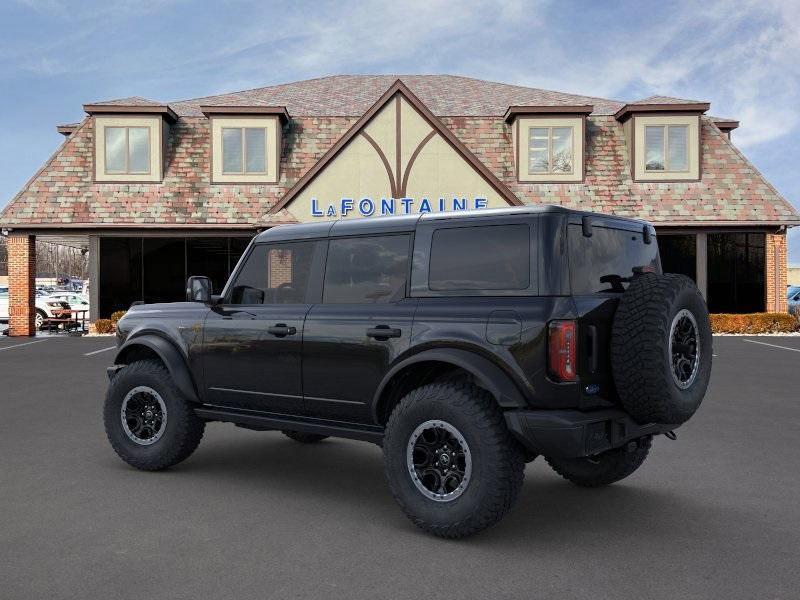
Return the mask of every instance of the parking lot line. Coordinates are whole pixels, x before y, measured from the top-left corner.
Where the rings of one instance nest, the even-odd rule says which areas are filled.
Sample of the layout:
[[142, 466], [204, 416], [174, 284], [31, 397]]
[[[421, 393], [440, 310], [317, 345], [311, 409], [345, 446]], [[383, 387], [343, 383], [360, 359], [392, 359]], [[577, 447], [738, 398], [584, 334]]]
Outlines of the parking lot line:
[[800, 349], [774, 344], [758, 341], [757, 340], [743, 339], [743, 341], [772, 347], [782, 349], [798, 352], [800, 352]]
[[38, 340], [34, 341], [25, 343], [12, 345], [10, 346], [0, 347], [0, 351], [3, 351], [21, 347], [48, 341], [49, 340]]
[[113, 347], [109, 347], [89, 352], [84, 354], [84, 356], [89, 356], [115, 349], [116, 349], [116, 346], [111, 346]]

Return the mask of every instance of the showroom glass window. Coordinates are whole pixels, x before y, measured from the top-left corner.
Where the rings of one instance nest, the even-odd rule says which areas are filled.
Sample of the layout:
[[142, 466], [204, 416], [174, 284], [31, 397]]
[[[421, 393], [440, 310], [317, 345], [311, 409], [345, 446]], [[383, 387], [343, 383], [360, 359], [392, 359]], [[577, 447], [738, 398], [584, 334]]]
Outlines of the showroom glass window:
[[265, 174], [267, 170], [266, 159], [267, 129], [262, 127], [222, 127], [222, 142], [223, 174]]
[[410, 250], [410, 235], [388, 235], [371, 237], [334, 239], [330, 241], [324, 282], [323, 303], [384, 303], [399, 300], [405, 296]]
[[475, 290], [522, 290], [530, 287], [530, 228], [527, 224], [445, 228], [435, 230], [432, 239], [429, 269], [429, 289], [434, 291]]
[[150, 127], [138, 126], [133, 127], [121, 126], [106, 126], [104, 130], [105, 142], [105, 174], [148, 174], [150, 170]]
[[239, 305], [272, 304], [296, 304], [305, 302], [309, 283], [315, 243], [311, 242], [294, 242], [281, 244], [262, 244], [256, 245], [246, 259], [231, 290], [230, 304]]
[[645, 130], [645, 171], [681, 172], [689, 170], [689, 138], [687, 125], [646, 125]]
[[573, 172], [573, 127], [529, 127], [529, 135], [528, 170], [530, 174], [569, 174]]

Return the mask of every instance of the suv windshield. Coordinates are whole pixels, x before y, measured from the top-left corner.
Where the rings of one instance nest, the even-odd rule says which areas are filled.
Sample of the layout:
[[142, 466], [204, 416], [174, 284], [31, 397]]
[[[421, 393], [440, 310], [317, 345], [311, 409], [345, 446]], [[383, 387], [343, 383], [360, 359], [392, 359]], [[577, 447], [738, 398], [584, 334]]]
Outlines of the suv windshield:
[[660, 273], [661, 269], [657, 243], [654, 235], [652, 243], [645, 245], [642, 233], [627, 230], [593, 226], [591, 237], [584, 236], [581, 225], [569, 225], [569, 244], [570, 274], [572, 293], [576, 295], [613, 292], [624, 292], [633, 273], [650, 271]]

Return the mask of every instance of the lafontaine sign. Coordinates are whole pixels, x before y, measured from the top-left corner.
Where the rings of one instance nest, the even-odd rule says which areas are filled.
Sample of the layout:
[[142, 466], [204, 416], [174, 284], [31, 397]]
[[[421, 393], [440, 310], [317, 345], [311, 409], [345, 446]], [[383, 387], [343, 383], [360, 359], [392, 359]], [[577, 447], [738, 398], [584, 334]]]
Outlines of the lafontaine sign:
[[488, 207], [488, 198], [478, 197], [427, 198], [385, 198], [375, 199], [368, 197], [357, 199], [342, 196], [338, 201], [320, 202], [316, 197], [312, 197], [310, 203], [310, 217], [315, 218], [323, 218], [357, 216], [361, 217], [402, 215], [435, 212], [474, 210]]

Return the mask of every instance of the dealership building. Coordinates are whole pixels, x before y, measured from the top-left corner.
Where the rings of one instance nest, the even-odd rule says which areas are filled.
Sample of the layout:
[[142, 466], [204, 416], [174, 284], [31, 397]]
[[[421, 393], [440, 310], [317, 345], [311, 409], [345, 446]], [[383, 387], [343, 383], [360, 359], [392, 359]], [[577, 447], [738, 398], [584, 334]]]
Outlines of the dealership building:
[[8, 237], [11, 335], [32, 335], [36, 239], [84, 248], [89, 252], [92, 318], [104, 317], [135, 302], [182, 300], [187, 275], [205, 274], [219, 290], [252, 236], [260, 230], [285, 223], [538, 204], [551, 204], [645, 219], [656, 225], [664, 271], [684, 273], [695, 279], [712, 312], [786, 311], [786, 228], [800, 224], [800, 216], [734, 145], [737, 120], [709, 116], [709, 102], [658, 96], [628, 102], [562, 93], [447, 75], [342, 75], [169, 103], [136, 97], [85, 104], [86, 117], [79, 123], [57, 126], [66, 139], [0, 214], [0, 226]]

